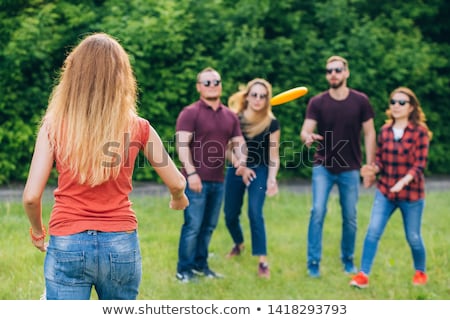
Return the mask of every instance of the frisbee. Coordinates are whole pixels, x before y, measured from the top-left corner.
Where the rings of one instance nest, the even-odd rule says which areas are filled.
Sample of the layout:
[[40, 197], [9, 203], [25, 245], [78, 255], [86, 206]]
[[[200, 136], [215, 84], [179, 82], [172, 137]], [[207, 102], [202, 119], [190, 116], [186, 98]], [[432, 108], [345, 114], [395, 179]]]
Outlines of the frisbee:
[[270, 101], [272, 106], [274, 106], [286, 103], [298, 98], [299, 98], [307, 94], [308, 90], [307, 88], [302, 86], [303, 87], [298, 87], [291, 89], [285, 91], [280, 93], [275, 96], [272, 97]]

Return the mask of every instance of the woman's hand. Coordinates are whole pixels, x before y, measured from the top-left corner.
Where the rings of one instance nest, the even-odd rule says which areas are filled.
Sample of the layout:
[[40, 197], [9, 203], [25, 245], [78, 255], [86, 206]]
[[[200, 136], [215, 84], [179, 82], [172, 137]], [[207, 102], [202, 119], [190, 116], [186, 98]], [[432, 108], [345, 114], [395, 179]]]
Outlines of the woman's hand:
[[35, 247], [39, 249], [41, 252], [45, 252], [47, 248], [48, 244], [48, 243], [45, 242], [46, 232], [45, 228], [42, 228], [40, 232], [35, 232], [31, 227], [30, 229], [30, 233], [31, 241]]
[[268, 179], [267, 182], [267, 188], [266, 195], [269, 196], [273, 196], [277, 194], [278, 192], [278, 185], [276, 180], [274, 179]]

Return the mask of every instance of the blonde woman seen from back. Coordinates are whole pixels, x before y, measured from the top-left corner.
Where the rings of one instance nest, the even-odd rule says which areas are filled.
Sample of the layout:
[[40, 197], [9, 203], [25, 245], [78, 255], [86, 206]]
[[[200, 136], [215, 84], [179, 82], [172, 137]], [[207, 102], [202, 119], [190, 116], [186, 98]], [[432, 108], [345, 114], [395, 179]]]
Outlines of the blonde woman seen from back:
[[[157, 133], [148, 121], [138, 116], [136, 110], [136, 83], [127, 54], [117, 40], [104, 33], [87, 35], [66, 57], [58, 83], [53, 90], [46, 113], [41, 122], [29, 173], [23, 195], [23, 204], [31, 224], [30, 233], [33, 246], [46, 253], [44, 268], [46, 292], [45, 298], [51, 300], [77, 300], [90, 299], [91, 291], [94, 286], [99, 299], [137, 299], [142, 271], [142, 264], [137, 229], [137, 220], [129, 198], [132, 187], [132, 176], [136, 157], [141, 150], [169, 189], [171, 196], [169, 207], [180, 211], [189, 204], [184, 192], [186, 181], [167, 153]], [[45, 242], [46, 230], [42, 215], [42, 196], [54, 163], [58, 174], [58, 184], [54, 192], [54, 204], [51, 214], [48, 231], [50, 236], [48, 247]]]

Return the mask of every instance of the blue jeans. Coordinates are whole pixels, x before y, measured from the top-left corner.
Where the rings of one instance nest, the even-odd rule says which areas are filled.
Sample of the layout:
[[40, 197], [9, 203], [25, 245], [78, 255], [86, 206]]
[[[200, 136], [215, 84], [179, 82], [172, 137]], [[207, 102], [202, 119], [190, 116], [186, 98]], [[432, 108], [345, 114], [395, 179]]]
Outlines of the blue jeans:
[[266, 195], [266, 185], [268, 174], [268, 168], [265, 166], [260, 166], [252, 168], [256, 174], [256, 179], [253, 180], [247, 188], [243, 182], [242, 177], [235, 174], [236, 168], [228, 168], [226, 172], [224, 209], [226, 226], [235, 244], [240, 244], [244, 242], [243, 232], [240, 221], [241, 210], [246, 189], [248, 192], [248, 216], [250, 224], [252, 250], [252, 254], [256, 256], [263, 256], [267, 255], [266, 233], [263, 212], [263, 208]]
[[108, 232], [86, 231], [77, 234], [66, 236], [51, 236], [45, 259], [44, 268], [46, 283], [46, 300], [90, 300], [92, 286], [94, 286], [100, 300], [133, 300], [137, 298], [142, 272], [142, 264], [137, 231], [123, 232]]
[[358, 170], [347, 171], [337, 174], [330, 173], [324, 166], [315, 166], [312, 170], [312, 194], [313, 202], [311, 211], [308, 232], [308, 247], [307, 258], [308, 266], [314, 264], [320, 264], [322, 249], [322, 240], [323, 226], [327, 210], [327, 204], [333, 185], [337, 184], [343, 222], [342, 227], [341, 250], [341, 259], [343, 263], [353, 260], [357, 226], [357, 212], [356, 208], [359, 194], [360, 179], [360, 175]]
[[424, 199], [416, 201], [392, 201], [387, 198], [377, 189], [375, 193], [375, 197], [368, 228], [364, 242], [361, 266], [361, 271], [369, 275], [377, 249], [379, 241], [391, 216], [398, 207], [401, 211], [406, 238], [411, 250], [415, 270], [419, 270], [425, 272], [426, 256], [425, 249], [421, 235], [421, 228], [422, 216], [425, 202]]
[[182, 225], [178, 251], [178, 257], [177, 272], [188, 272], [193, 269], [202, 270], [209, 268], [208, 263], [208, 249], [212, 234], [216, 227], [218, 222], [223, 196], [224, 187], [222, 182], [214, 182], [202, 181], [202, 190], [200, 193], [191, 191], [188, 186], [186, 189], [186, 194], [189, 200], [189, 205], [184, 211], [184, 224]]

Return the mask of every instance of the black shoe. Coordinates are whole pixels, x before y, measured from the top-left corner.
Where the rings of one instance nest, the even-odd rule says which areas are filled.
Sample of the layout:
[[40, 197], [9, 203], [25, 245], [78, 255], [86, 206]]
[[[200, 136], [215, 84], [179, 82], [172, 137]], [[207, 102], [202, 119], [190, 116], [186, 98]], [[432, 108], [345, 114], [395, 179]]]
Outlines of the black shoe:
[[215, 272], [208, 268], [204, 268], [206, 269], [192, 269], [193, 274], [206, 277], [209, 278], [219, 279], [224, 277], [224, 276], [220, 274]]
[[192, 282], [196, 280], [196, 277], [194, 273], [190, 271], [187, 271], [183, 272], [179, 272], [176, 274], [176, 278], [179, 282], [183, 283], [187, 283]]

